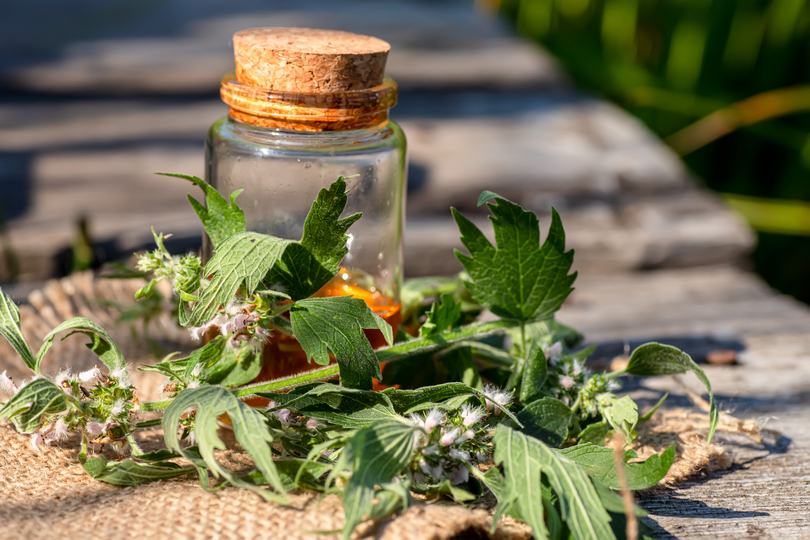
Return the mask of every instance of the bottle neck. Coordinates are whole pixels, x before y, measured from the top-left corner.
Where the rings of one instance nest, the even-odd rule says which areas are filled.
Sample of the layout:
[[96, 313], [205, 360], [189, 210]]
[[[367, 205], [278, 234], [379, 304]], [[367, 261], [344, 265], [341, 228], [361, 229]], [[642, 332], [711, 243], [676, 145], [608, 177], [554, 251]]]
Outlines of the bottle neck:
[[234, 120], [264, 128], [302, 132], [321, 132], [350, 131], [384, 125], [388, 120], [388, 110], [396, 104], [397, 94], [397, 85], [392, 79], [386, 78], [383, 84], [373, 88], [347, 92], [314, 94], [271, 91], [239, 83], [231, 73], [222, 79], [221, 96], [224, 102], [229, 105], [229, 114]]

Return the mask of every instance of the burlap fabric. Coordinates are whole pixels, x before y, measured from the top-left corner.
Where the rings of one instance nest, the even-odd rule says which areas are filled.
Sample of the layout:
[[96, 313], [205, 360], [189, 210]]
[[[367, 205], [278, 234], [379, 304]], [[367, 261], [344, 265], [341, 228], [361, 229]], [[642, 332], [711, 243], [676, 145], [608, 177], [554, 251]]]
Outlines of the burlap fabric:
[[[71, 538], [91, 539], [96, 538], [225, 538], [229, 539], [282, 538], [340, 538], [336, 533], [322, 535], [316, 531], [335, 531], [343, 525], [343, 514], [340, 498], [333, 496], [322, 498], [311, 494], [291, 494], [289, 505], [269, 504], [250, 492], [229, 487], [212, 494], [203, 490], [195, 478], [159, 482], [136, 487], [118, 487], [91, 480], [77, 461], [78, 440], [70, 440], [53, 447], [40, 445], [41, 451], [33, 450], [29, 437], [4, 424], [0, 428], [0, 539]], [[84, 274], [53, 281], [29, 297], [29, 304], [21, 307], [22, 328], [34, 351], [48, 331], [67, 318], [79, 315], [88, 317], [110, 330], [128, 358], [144, 358], [147, 351], [142, 339], [133, 339], [131, 327], [114, 325], [120, 311], [132, 303], [133, 294], [142, 283], [136, 281], [103, 280]], [[507, 519], [490, 535], [491, 513], [486, 509], [467, 509], [438, 502], [431, 504], [417, 503], [396, 519], [364, 525], [354, 536], [385, 539], [530, 538], [530, 531], [523, 525]], [[718, 445], [705, 446], [706, 415], [669, 410], [643, 426], [638, 451], [644, 457], [675, 442], [679, 458], [664, 483], [676, 482], [701, 471], [728, 468], [730, 460]], [[68, 364], [75, 370], [89, 368], [98, 361], [84, 346], [86, 338], [74, 336], [54, 346], [42, 371], [48, 373]], [[190, 347], [184, 332], [176, 328], [166, 315], [152, 322], [149, 334], [172, 350]], [[133, 378], [143, 400], [158, 398], [162, 380], [150, 373], [134, 372]], [[19, 381], [26, 376], [24, 366], [6, 343], [0, 344], [0, 371], [7, 370]], [[237, 451], [225, 451], [218, 456], [231, 468], [242, 469], [250, 463]], [[143, 442], [148, 446], [159, 443], [160, 431], [156, 430]], [[725, 428], [734, 429], [733, 420], [724, 416]]]

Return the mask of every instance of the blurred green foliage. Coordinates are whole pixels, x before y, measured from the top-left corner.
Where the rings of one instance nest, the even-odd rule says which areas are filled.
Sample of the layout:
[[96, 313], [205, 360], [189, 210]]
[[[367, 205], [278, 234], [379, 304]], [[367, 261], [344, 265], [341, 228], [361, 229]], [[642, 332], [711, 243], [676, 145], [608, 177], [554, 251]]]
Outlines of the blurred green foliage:
[[[752, 197], [810, 201], [810, 84], [810, 33], [810, 0], [500, 0], [499, 10], [523, 35], [540, 42], [560, 59], [577, 83], [603, 94], [638, 117], [682, 155], [689, 166], [715, 191]], [[759, 270], [775, 287], [810, 302], [810, 288], [803, 283], [810, 270], [810, 238], [795, 235], [810, 235], [810, 207], [800, 210], [808, 213], [785, 226], [785, 218], [753, 199], [739, 209], [760, 232], [760, 244], [753, 258]], [[778, 216], [780, 232], [794, 234], [785, 238], [766, 225], [769, 216]]]

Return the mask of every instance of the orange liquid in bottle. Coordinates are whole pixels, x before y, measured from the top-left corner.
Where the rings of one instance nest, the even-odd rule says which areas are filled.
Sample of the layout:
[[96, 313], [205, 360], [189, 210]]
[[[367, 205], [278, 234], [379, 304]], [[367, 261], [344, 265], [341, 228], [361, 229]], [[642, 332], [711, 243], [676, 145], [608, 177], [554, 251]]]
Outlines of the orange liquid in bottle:
[[[261, 382], [297, 374], [319, 368], [318, 364], [308, 362], [306, 353], [295, 338], [276, 331], [268, 340], [263, 352], [263, 367], [254, 382]], [[401, 321], [401, 304], [390, 297], [381, 293], [375, 289], [359, 282], [350, 270], [342, 269], [339, 273], [315, 294], [314, 297], [334, 297], [351, 296], [364, 300], [371, 310], [389, 324], [396, 331]], [[373, 349], [385, 346], [386, 342], [381, 331], [374, 329], [363, 330]], [[267, 406], [269, 400], [262, 398], [252, 398], [244, 401], [251, 406]], [[384, 388], [375, 381], [375, 390]]]

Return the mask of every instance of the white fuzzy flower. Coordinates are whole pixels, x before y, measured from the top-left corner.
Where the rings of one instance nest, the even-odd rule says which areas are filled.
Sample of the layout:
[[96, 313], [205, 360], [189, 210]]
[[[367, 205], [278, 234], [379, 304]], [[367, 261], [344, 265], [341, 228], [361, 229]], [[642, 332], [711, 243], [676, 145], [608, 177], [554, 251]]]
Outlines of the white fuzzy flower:
[[565, 388], [571, 388], [573, 387], [575, 383], [574, 379], [570, 376], [567, 375], [563, 377], [560, 380], [561, 385]]
[[414, 433], [413, 446], [413, 450], [417, 450], [426, 444], [427, 442], [423, 433], [419, 431], [415, 431]]
[[421, 428], [425, 428], [425, 421], [419, 416], [413, 413], [408, 416], [408, 423], [412, 426]]
[[13, 381], [11, 377], [7, 375], [7, 371], [4, 370], [0, 376], [0, 393], [12, 396], [16, 395], [18, 393], [19, 389]]
[[311, 418], [307, 420], [306, 424], [306, 428], [309, 429], [314, 430], [318, 429], [324, 425], [323, 423], [316, 419], [312, 418]]
[[558, 341], [553, 344], [545, 349], [544, 353], [547, 359], [552, 365], [556, 365], [557, 361], [561, 358], [562, 354], [562, 342]]
[[124, 411], [124, 407], [125, 403], [123, 399], [118, 399], [120, 400], [116, 400], [110, 412], [111, 416], [116, 416], [120, 414]]
[[97, 379], [100, 382], [106, 381], [106, 378], [103, 374], [98, 366], [96, 366], [89, 370], [81, 372], [78, 376], [79, 380], [83, 383], [89, 383]]
[[469, 462], [471, 456], [469, 452], [464, 450], [460, 450], [455, 448], [451, 448], [449, 452], [449, 456], [454, 459], [466, 462]]
[[439, 479], [443, 477], [445, 471], [444, 466], [444, 461], [443, 461], [439, 463], [439, 464], [432, 468], [431, 475], [434, 479]]
[[293, 425], [297, 425], [299, 422], [291, 416], [291, 413], [289, 409], [284, 408], [273, 412], [272, 414], [277, 417], [282, 424], [286, 426]]
[[488, 456], [485, 454], [480, 452], [476, 452], [475, 457], [476, 461], [480, 463], [484, 463], [488, 460]]
[[54, 383], [58, 386], [66, 390], [65, 386], [70, 384], [75, 380], [75, 376], [69, 368], [63, 368], [55, 375], [54, 379]]
[[443, 435], [439, 443], [443, 446], [448, 446], [454, 443], [459, 434], [459, 428], [454, 428]]
[[229, 319], [225, 316], [221, 314], [216, 316], [208, 322], [199, 327], [189, 329], [192, 339], [197, 340], [201, 340], [209, 330], [213, 328], [221, 329], [221, 326], [225, 324]]
[[445, 422], [445, 414], [440, 410], [435, 408], [430, 410], [426, 418], [424, 423], [424, 427], [426, 431], [430, 432], [434, 429]]
[[64, 439], [68, 436], [69, 432], [68, 426], [64, 420], [60, 418], [60, 419], [50, 426], [44, 436], [44, 439], [47, 444], [51, 444]]
[[492, 385], [484, 385], [483, 392], [486, 397], [486, 411], [490, 412], [496, 403], [499, 407], [495, 407], [494, 412], [496, 416], [500, 414], [500, 408], [505, 407], [511, 403], [512, 399], [512, 392], [505, 392]]
[[131, 370], [131, 365], [125, 365], [125, 366], [117, 368], [110, 373], [110, 376], [116, 380], [119, 387], [124, 388], [130, 388], [132, 385], [131, 381], [129, 377], [129, 370]]
[[453, 485], [463, 484], [469, 480], [469, 470], [464, 466], [459, 466], [451, 473], [450, 480]]
[[469, 429], [464, 432], [460, 438], [464, 440], [465, 441], [471, 440], [475, 438], [475, 433], [473, 430]]
[[437, 445], [430, 445], [422, 450], [422, 454], [428, 456], [437, 455], [439, 452]]
[[191, 377], [198, 378], [201, 374], [203, 370], [203, 364], [197, 364], [193, 369], [191, 373]]
[[198, 388], [200, 385], [199, 381], [195, 380], [194, 380], [189, 383], [188, 382], [187, 388], [190, 389]]
[[474, 407], [466, 403], [462, 408], [461, 412], [461, 416], [463, 419], [463, 425], [466, 427], [470, 427], [477, 423], [485, 416], [485, 412], [482, 408], [478, 407]]
[[428, 463], [423, 459], [419, 460], [417, 464], [422, 472], [427, 475], [432, 475], [432, 469]]
[[583, 366], [582, 362], [578, 361], [574, 361], [572, 373], [574, 377], [581, 375], [583, 371]]
[[98, 422], [89, 422], [86, 426], [86, 432], [89, 437], [94, 438], [98, 437], [105, 429], [105, 425]]
[[42, 443], [42, 436], [40, 433], [36, 432], [31, 435], [31, 436], [30, 442], [32, 449], [36, 451], [37, 452], [41, 452], [41, 450], [38, 445], [41, 441]]

